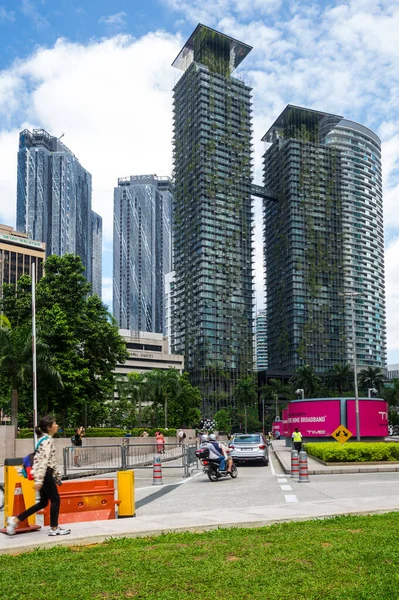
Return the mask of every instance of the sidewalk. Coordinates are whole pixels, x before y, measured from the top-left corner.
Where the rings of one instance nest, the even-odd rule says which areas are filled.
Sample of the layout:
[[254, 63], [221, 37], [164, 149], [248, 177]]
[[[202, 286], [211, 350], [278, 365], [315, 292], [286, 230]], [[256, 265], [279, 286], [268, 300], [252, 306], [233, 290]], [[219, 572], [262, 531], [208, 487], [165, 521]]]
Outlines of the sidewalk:
[[44, 548], [63, 545], [72, 546], [100, 543], [110, 538], [127, 537], [141, 537], [157, 535], [163, 533], [188, 531], [197, 532], [232, 527], [258, 527], [270, 525], [274, 523], [316, 519], [347, 514], [373, 514], [399, 510], [399, 500], [394, 497], [381, 496], [367, 499], [360, 498], [331, 501], [327, 500], [292, 504], [286, 503], [272, 506], [248, 507], [239, 509], [219, 510], [161, 515], [71, 524], [72, 533], [68, 536], [56, 538], [48, 536], [48, 526], [36, 532], [16, 535], [11, 537], [0, 533], [0, 554], [26, 552], [39, 547]]
[[[324, 465], [320, 462], [308, 455], [308, 465], [309, 475], [339, 474], [362, 473], [387, 472], [399, 472], [399, 462], [380, 464], [365, 464], [347, 465], [340, 463], [336, 465], [328, 466]], [[285, 473], [290, 475], [291, 471], [291, 448], [285, 446], [285, 441], [281, 440], [274, 440], [272, 444], [275, 454], [279, 461]]]

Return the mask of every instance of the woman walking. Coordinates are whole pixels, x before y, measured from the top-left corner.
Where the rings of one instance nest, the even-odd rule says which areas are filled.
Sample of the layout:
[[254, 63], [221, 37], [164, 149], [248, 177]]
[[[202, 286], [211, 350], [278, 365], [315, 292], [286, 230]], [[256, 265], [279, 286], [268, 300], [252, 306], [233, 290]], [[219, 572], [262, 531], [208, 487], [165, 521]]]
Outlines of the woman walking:
[[52, 437], [58, 430], [58, 426], [55, 420], [52, 416], [47, 415], [40, 421], [39, 426], [35, 430], [38, 437], [40, 436], [35, 450], [33, 467], [34, 483], [35, 490], [40, 492], [40, 501], [33, 506], [17, 516], [7, 518], [7, 535], [15, 535], [15, 530], [19, 522], [23, 521], [33, 514], [46, 507], [50, 500], [50, 525], [49, 536], [66, 535], [70, 533], [71, 529], [59, 527], [58, 520], [60, 504], [60, 500], [57, 485], [61, 485], [61, 475], [56, 462], [56, 453]]

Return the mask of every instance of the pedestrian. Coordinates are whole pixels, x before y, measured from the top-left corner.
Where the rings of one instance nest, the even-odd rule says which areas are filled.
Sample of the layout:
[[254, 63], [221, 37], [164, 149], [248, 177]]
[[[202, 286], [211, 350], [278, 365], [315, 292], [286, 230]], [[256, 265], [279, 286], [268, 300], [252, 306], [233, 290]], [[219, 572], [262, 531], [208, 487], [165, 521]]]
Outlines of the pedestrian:
[[149, 435], [147, 431], [145, 430], [144, 430], [141, 435], [140, 437], [146, 438], [150, 436]]
[[292, 435], [292, 440], [295, 450], [298, 450], [296, 451], [300, 452], [302, 448], [302, 435], [298, 428], [295, 428], [295, 430]]
[[83, 426], [81, 426], [77, 428], [76, 427], [74, 436], [71, 438], [71, 442], [75, 448], [74, 453], [74, 466], [79, 467], [81, 466], [80, 461], [79, 463], [80, 453], [80, 449], [82, 446], [82, 438], [85, 434], [85, 430]]
[[164, 449], [165, 441], [163, 434], [159, 432], [156, 432], [155, 437], [156, 437], [157, 451], [160, 454], [164, 453]]
[[182, 429], [180, 428], [177, 435], [178, 438], [179, 446], [184, 442], [185, 435]]
[[17, 524], [40, 510], [45, 509], [50, 500], [50, 529], [48, 533], [49, 536], [67, 535], [72, 531], [68, 528], [61, 528], [58, 524], [60, 501], [57, 485], [61, 485], [61, 473], [57, 465], [55, 448], [52, 437], [58, 430], [58, 426], [53, 416], [47, 415], [40, 421], [39, 426], [34, 429], [39, 438], [36, 450], [34, 454], [34, 459], [32, 471], [34, 478], [34, 484], [35, 490], [40, 492], [40, 501], [22, 513], [15, 517], [7, 517], [7, 535], [14, 535]]

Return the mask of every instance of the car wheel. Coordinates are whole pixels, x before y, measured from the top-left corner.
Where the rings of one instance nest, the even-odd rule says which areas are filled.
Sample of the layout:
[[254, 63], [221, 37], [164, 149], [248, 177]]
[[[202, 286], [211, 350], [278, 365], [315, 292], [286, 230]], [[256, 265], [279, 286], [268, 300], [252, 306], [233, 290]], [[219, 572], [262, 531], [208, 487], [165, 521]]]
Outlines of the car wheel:
[[268, 466], [269, 462], [267, 459], [264, 459], [262, 464], [264, 465], [262, 466]]

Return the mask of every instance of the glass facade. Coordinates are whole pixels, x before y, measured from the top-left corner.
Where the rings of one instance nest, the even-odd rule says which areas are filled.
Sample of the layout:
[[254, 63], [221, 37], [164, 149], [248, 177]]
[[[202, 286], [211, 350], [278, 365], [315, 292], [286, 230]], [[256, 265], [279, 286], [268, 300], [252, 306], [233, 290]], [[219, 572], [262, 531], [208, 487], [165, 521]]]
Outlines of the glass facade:
[[101, 299], [102, 295], [102, 217], [93, 211], [91, 212], [92, 234], [92, 290], [93, 294], [97, 294]]
[[92, 213], [91, 208], [92, 192], [91, 175], [81, 165], [78, 160], [60, 140], [43, 130], [24, 131], [20, 132], [19, 141], [17, 190], [17, 229], [26, 233], [29, 237], [46, 243], [47, 255], [54, 254], [61, 256], [68, 253], [80, 255], [86, 271], [86, 278], [97, 288], [101, 283], [93, 282], [92, 271]]
[[165, 274], [171, 271], [171, 220], [173, 187], [170, 178], [151, 175], [144, 175], [118, 179], [118, 186], [114, 191], [114, 242], [113, 275], [113, 313], [121, 329], [159, 333], [163, 333], [165, 326], [165, 299], [164, 294]]
[[186, 70], [174, 88], [174, 155], [175, 197], [173, 217], [174, 263], [175, 279], [172, 310], [172, 322], [174, 351], [185, 356], [185, 367], [190, 372], [192, 383], [200, 387], [203, 398], [203, 415], [209, 415], [234, 402], [234, 388], [238, 380], [253, 371], [253, 310], [251, 168], [251, 89], [238, 79], [231, 77], [231, 71], [252, 48], [203, 26], [198, 26], [173, 65]]
[[45, 244], [29, 239], [21, 233], [15, 231], [10, 227], [4, 225], [0, 225], [0, 299], [2, 296], [2, 288], [3, 284], [11, 284], [15, 285], [24, 274], [31, 275], [31, 264], [34, 262], [36, 266], [36, 282], [43, 276], [43, 266], [45, 259]]
[[306, 363], [322, 373], [337, 364], [352, 363], [353, 357], [350, 304], [341, 293], [355, 291], [355, 329], [358, 366], [385, 366], [385, 309], [381, 170], [378, 138], [371, 132], [338, 116], [288, 105], [263, 139], [271, 144], [264, 155], [264, 170], [265, 186], [278, 192], [278, 200], [264, 200], [265, 241], [269, 368], [292, 371]]
[[[366, 127], [343, 118], [326, 136], [323, 142], [340, 150], [342, 169], [342, 209], [344, 276], [344, 291], [356, 290], [358, 294], [354, 299], [356, 350], [357, 363], [360, 370], [368, 366], [386, 368], [386, 318], [384, 260], [384, 239], [381, 158], [381, 143], [377, 135]], [[345, 313], [346, 347], [347, 356], [351, 362], [353, 357], [351, 308], [348, 300]]]
[[257, 311], [256, 322], [256, 367], [257, 371], [266, 370], [268, 365], [267, 344], [267, 311], [264, 309]]

